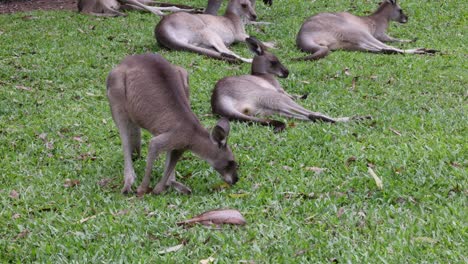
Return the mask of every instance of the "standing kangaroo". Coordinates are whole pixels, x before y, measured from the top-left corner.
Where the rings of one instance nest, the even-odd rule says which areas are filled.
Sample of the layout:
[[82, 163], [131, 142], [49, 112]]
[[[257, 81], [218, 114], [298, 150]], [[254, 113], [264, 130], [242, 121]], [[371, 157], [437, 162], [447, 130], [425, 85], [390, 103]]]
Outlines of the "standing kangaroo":
[[285, 92], [275, 77], [286, 78], [289, 73], [274, 54], [268, 52], [262, 44], [254, 38], [251, 37], [246, 40], [250, 48], [256, 55], [253, 60], [250, 75], [246, 75], [229, 77], [224, 78], [217, 82], [211, 98], [211, 104], [213, 113], [231, 119], [250, 122], [257, 122], [263, 125], [270, 125], [275, 127], [275, 131], [280, 131], [285, 128], [285, 124], [279, 121], [255, 117], [255, 115], [259, 115], [266, 116], [276, 114], [292, 118], [311, 121], [338, 122], [347, 122], [351, 120], [370, 119], [370, 116], [362, 117], [347, 117], [333, 118], [318, 112], [313, 112], [304, 108], [293, 101], [292, 97]]
[[226, 47], [235, 42], [244, 42], [248, 36], [245, 32], [243, 18], [251, 20], [256, 20], [256, 14], [253, 8], [250, 0], [230, 0], [224, 16], [217, 16], [206, 14], [191, 14], [183, 12], [174, 13], [164, 17], [157, 25], [155, 29], [155, 37], [159, 44], [170, 49], [179, 50], [187, 50], [211, 57], [231, 61], [236, 61], [240, 60], [249, 63], [253, 60], [240, 57]]
[[402, 40], [390, 37], [386, 33], [390, 21], [396, 21], [402, 23], [406, 23], [408, 18], [397, 3], [396, 0], [384, 0], [376, 11], [369, 16], [359, 17], [346, 12], [336, 13], [320, 13], [307, 19], [302, 26], [297, 36], [296, 43], [299, 48], [303, 51], [313, 53], [310, 55], [298, 60], [314, 60], [322, 58], [328, 55], [330, 51], [339, 49], [355, 51], [364, 51], [380, 53], [405, 53], [416, 54], [435, 53], [436, 51], [422, 48], [403, 50], [385, 44], [382, 42], [411, 42], [411, 40]]
[[213, 129], [211, 134], [205, 129], [191, 109], [189, 102], [188, 73], [182, 68], [171, 64], [158, 54], [129, 55], [109, 73], [107, 80], [107, 93], [113, 118], [119, 130], [124, 154], [124, 186], [121, 193], [130, 193], [132, 184], [136, 178], [132, 162], [132, 153], [136, 152], [139, 157], [141, 142], [141, 127], [154, 134], [149, 144], [145, 175], [136, 193], [140, 195], [150, 192], [149, 185], [153, 164], [160, 153], [167, 152], [163, 177], [152, 191], [155, 194], [159, 194], [171, 186], [183, 193], [191, 193], [190, 189], [175, 180], [175, 165], [185, 150], [189, 150], [208, 162], [214, 169], [220, 173], [226, 183], [235, 184], [238, 180], [236, 163], [232, 152], [227, 143], [227, 139], [230, 129], [228, 119], [221, 119]]
[[97, 16], [125, 16], [127, 15], [119, 11], [123, 9], [138, 10], [145, 10], [159, 16], [163, 16], [162, 11], [169, 11], [173, 12], [180, 11], [192, 11], [189, 9], [182, 9], [174, 6], [170, 7], [155, 7], [150, 5], [155, 3], [151, 0], [78, 0], [78, 11], [81, 12], [86, 13]]

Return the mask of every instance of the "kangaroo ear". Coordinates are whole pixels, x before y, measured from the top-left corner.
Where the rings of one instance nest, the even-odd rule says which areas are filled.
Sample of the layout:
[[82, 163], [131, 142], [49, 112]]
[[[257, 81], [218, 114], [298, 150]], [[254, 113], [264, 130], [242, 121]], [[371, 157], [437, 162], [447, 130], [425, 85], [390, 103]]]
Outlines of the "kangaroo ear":
[[211, 139], [214, 143], [218, 144], [218, 147], [223, 148], [221, 147], [226, 147], [227, 143], [227, 139], [230, 131], [230, 127], [229, 120], [226, 118], [221, 118], [212, 130], [211, 135]]
[[257, 55], [261, 56], [262, 55], [264, 54], [265, 48], [261, 42], [259, 41], [254, 37], [251, 36], [246, 39], [247, 46], [248, 45], [250, 50]]
[[396, 5], [396, 0], [388, 0], [386, 1], [393, 5]]

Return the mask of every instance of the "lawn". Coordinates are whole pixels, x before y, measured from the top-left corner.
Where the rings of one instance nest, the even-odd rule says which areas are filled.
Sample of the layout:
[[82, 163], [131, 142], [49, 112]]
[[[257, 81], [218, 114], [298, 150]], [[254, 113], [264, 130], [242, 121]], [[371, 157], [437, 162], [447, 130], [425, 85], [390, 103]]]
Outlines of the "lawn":
[[[270, 8], [257, 1], [257, 12], [260, 20], [274, 23], [260, 28], [247, 26], [248, 32], [261, 40], [277, 42], [278, 49], [273, 51], [290, 70], [289, 78], [280, 80], [283, 87], [292, 94], [309, 93], [309, 97], [298, 102], [307, 108], [334, 116], [373, 115], [373, 121], [341, 124], [313, 123], [282, 119], [290, 125], [283, 133], [274, 133], [271, 128], [232, 122], [229, 142], [240, 165], [240, 181], [231, 188], [224, 187], [219, 176], [207, 163], [187, 152], [176, 167], [179, 180], [192, 188], [193, 194], [188, 196], [171, 191], [159, 196], [125, 196], [120, 193], [123, 177], [123, 157], [118, 132], [112, 120], [106, 96], [105, 80], [109, 71], [127, 55], [157, 51], [171, 62], [187, 69], [190, 74], [191, 102], [193, 109], [205, 126], [210, 127], [218, 120], [211, 113], [209, 99], [215, 82], [224, 76], [246, 74], [251, 70], [249, 64], [231, 64], [190, 53], [164, 50], [154, 41], [153, 30], [160, 18], [148, 13], [129, 12], [126, 18], [98, 18], [67, 11], [20, 13], [0, 16], [0, 228], [0, 262], [155, 263], [196, 263], [210, 257], [219, 263], [467, 263], [468, 130], [467, 125], [467, 33], [468, 4], [463, 1], [402, 1], [401, 5], [410, 18], [405, 25], [391, 24], [389, 34], [401, 38], [419, 38], [416, 43], [395, 45], [399, 47], [425, 47], [441, 50], [437, 55], [386, 55], [338, 51], [319, 61], [297, 62], [289, 59], [306, 55], [295, 48], [295, 36], [305, 18], [317, 12], [330, 11], [347, 11], [362, 15], [376, 8], [377, 1], [275, 0]], [[242, 212], [248, 223], [242, 227], [225, 226], [220, 230], [199, 226], [188, 228], [178, 227], [175, 223], [214, 208], [234, 208]], [[154, 164], [153, 185], [161, 175], [164, 157]], [[144, 173], [145, 159], [134, 162], [139, 184]], [[236, 44], [232, 50], [246, 57], [252, 57], [245, 44]], [[368, 171], [369, 164], [384, 183], [380, 190]], [[150, 134], [144, 133], [143, 155], [145, 157]], [[167, 253], [161, 251], [177, 245], [183, 245], [178, 251]], [[207, 0], [193, 0], [190, 5], [203, 6]], [[311, 167], [324, 168], [323, 173], [314, 172]]]

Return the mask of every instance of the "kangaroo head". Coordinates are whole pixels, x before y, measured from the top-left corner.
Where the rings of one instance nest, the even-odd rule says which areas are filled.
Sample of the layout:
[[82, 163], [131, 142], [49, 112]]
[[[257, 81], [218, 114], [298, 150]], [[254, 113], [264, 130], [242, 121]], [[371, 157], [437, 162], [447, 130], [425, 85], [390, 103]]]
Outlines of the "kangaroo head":
[[405, 14], [404, 13], [400, 6], [398, 5], [397, 0], [386, 0], [383, 4], [387, 4], [392, 7], [391, 8], [390, 16], [390, 20], [395, 21], [401, 23], [406, 23], [408, 20], [408, 16]]
[[230, 129], [229, 121], [225, 118], [221, 118], [212, 130], [211, 135], [211, 139], [212, 143], [216, 145], [215, 152], [210, 161], [212, 166], [222, 177], [225, 182], [231, 185], [235, 184], [238, 180], [237, 169], [237, 164], [234, 159], [234, 156], [231, 150], [227, 144], [227, 141]]
[[254, 6], [251, 1], [252, 0], [230, 0], [228, 5], [227, 10], [233, 13], [242, 18], [249, 19], [247, 20], [255, 21], [257, 17], [254, 7]]
[[248, 37], [246, 41], [251, 51], [256, 55], [253, 60], [252, 65], [252, 74], [271, 74], [279, 77], [284, 78], [288, 77], [289, 73], [288, 69], [284, 66], [274, 54], [267, 51], [265, 46], [259, 41], [253, 37]]

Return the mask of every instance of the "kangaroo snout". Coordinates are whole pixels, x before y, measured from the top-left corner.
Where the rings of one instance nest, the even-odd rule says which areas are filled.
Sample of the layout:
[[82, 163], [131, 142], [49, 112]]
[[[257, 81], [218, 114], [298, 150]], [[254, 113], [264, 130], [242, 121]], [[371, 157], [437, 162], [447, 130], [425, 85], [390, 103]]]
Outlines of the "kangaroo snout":
[[237, 172], [232, 173], [234, 174], [230, 174], [224, 175], [224, 181], [230, 185], [233, 185], [237, 183], [238, 179], [238, 177]]
[[284, 68], [281, 72], [281, 76], [278, 76], [282, 78], [287, 78], [289, 75], [289, 70], [285, 69]]
[[403, 24], [408, 22], [408, 17], [405, 15], [403, 15], [399, 21], [400, 23], [404, 23]]

